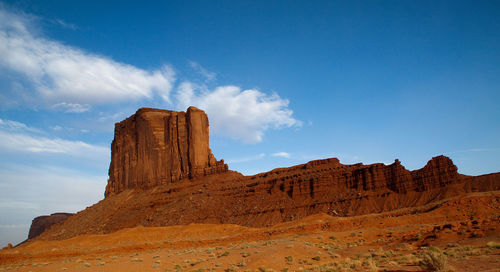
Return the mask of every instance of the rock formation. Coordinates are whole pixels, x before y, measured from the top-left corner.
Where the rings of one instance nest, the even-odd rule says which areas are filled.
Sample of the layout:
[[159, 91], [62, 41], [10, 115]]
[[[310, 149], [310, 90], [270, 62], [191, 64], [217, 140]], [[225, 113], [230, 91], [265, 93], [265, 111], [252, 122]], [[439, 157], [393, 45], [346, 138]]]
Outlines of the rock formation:
[[384, 212], [407, 207], [416, 207], [447, 198], [473, 192], [500, 190], [500, 173], [491, 174], [473, 177], [459, 174], [456, 167], [448, 157], [438, 156], [429, 161], [426, 166], [421, 169], [413, 171], [406, 170], [397, 160], [391, 165], [377, 164], [365, 165], [361, 164], [343, 165], [335, 158], [312, 161], [305, 164], [285, 168], [281, 168], [252, 176], [244, 176], [233, 171], [195, 178], [187, 182], [176, 182], [144, 190], [125, 191], [111, 196], [79, 213], [41, 235], [42, 239], [64, 239], [83, 234], [109, 233], [124, 228], [141, 226], [157, 226], [180, 225], [194, 223], [225, 223], [256, 227], [269, 226], [274, 224], [298, 219], [318, 213], [324, 213], [335, 216], [351, 216]]
[[69, 217], [73, 215], [72, 213], [54, 213], [50, 215], [40, 216], [33, 219], [30, 228], [28, 236], [28, 239], [31, 239], [37, 237], [47, 229], [53, 225], [57, 223], [61, 222], [65, 220]]
[[[190, 107], [186, 113], [149, 109], [141, 109], [134, 115], [115, 126], [115, 138], [112, 144], [112, 157], [105, 199], [73, 216], [42, 234], [39, 239], [63, 239], [86, 233], [109, 233], [126, 227], [179, 225], [193, 223], [228, 223], [259, 227], [302, 218], [317, 213], [325, 213], [336, 216], [350, 216], [389, 211], [402, 208], [419, 206], [450, 197], [470, 192], [500, 190], [500, 173], [472, 177], [460, 174], [450, 158], [443, 156], [434, 157], [421, 169], [413, 171], [406, 170], [398, 160], [389, 165], [379, 163], [367, 165], [360, 164], [344, 165], [336, 158], [317, 160], [291, 167], [277, 169], [252, 176], [245, 176], [233, 171], [229, 171], [223, 161], [216, 161], [208, 146], [208, 120], [203, 111]], [[142, 190], [125, 190], [130, 188], [139, 188]]]
[[105, 197], [132, 188], [139, 188], [144, 189], [185, 179], [225, 172], [229, 169], [223, 160], [217, 162], [209, 147], [209, 124], [207, 115], [201, 110], [194, 107], [189, 107], [186, 112], [181, 112], [144, 108], [139, 109], [134, 115], [115, 125], [115, 135], [111, 148], [111, 162], [109, 170], [109, 179], [105, 193]]

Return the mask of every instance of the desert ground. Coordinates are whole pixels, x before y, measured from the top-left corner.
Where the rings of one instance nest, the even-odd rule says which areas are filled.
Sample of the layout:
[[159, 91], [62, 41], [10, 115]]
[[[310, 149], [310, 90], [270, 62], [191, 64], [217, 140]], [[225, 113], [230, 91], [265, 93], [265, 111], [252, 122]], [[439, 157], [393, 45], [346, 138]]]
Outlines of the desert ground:
[[227, 224], [196, 224], [162, 227], [138, 227], [125, 229], [105, 235], [82, 235], [70, 239], [50, 241], [36, 240], [0, 251], [0, 271], [205, 271], [446, 271], [500, 271], [500, 191], [469, 194], [444, 200], [423, 206], [382, 213], [351, 217], [334, 217], [324, 214], [317, 214], [300, 220], [283, 223], [263, 228], [251, 228]]

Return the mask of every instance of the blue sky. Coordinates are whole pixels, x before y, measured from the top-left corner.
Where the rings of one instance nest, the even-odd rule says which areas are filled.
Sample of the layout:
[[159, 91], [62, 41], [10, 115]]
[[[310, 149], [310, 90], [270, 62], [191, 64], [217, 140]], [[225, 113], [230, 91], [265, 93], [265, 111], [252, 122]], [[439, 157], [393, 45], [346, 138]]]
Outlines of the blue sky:
[[76, 212], [102, 199], [106, 182], [114, 124], [131, 115], [140, 107], [155, 107], [182, 111], [192, 104], [207, 111], [211, 126], [211, 147], [217, 158], [227, 160], [231, 169], [250, 174], [327, 157], [338, 157], [344, 163], [392, 163], [397, 157], [410, 170], [421, 168], [433, 156], [443, 154], [451, 157], [462, 174], [476, 175], [500, 171], [500, 19], [500, 4], [496, 1], [170, 1], [139, 3], [128, 1], [23, 1], [0, 1], [0, 246], [25, 240], [31, 220], [36, 216], [56, 212]]

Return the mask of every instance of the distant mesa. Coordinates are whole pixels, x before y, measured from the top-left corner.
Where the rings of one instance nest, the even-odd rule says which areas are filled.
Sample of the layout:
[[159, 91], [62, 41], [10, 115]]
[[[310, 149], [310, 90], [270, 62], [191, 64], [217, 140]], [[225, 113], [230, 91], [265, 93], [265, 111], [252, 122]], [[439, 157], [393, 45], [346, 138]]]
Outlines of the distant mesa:
[[73, 215], [72, 213], [54, 213], [50, 215], [39, 216], [34, 219], [33, 220], [29, 231], [28, 238], [29, 240], [38, 236], [53, 225], [57, 223], [61, 222], [65, 220], [69, 217]]
[[104, 199], [98, 203], [49, 228], [36, 239], [48, 240], [68, 238], [83, 234], [101, 234], [137, 226], [164, 226], [197, 223], [227, 223], [255, 227], [269, 226], [274, 224], [303, 218], [313, 214], [324, 213], [335, 216], [351, 216], [389, 211], [407, 207], [421, 206], [435, 201], [472, 192], [500, 190], [500, 173], [472, 177], [460, 174], [450, 158], [443, 156], [434, 157], [421, 169], [409, 171], [397, 160], [388, 166], [382, 163], [345, 165], [335, 158], [317, 160], [291, 167], [281, 168], [251, 176], [245, 176], [229, 169], [223, 160], [216, 160], [209, 147], [209, 124], [207, 116], [202, 110], [190, 106], [186, 112], [180, 112], [143, 108], [127, 119], [115, 125], [115, 136], [112, 144], [109, 177]]

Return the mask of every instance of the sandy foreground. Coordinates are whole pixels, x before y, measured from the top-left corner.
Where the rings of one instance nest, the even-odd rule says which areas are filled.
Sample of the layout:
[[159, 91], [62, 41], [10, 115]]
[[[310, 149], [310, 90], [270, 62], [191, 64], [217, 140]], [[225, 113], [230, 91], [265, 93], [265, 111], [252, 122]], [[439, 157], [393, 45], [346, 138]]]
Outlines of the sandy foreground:
[[321, 214], [265, 228], [251, 228], [234, 225], [197, 224], [163, 227], [140, 227], [125, 229], [105, 235], [82, 235], [67, 240], [49, 241], [31, 241], [14, 248], [0, 250], [0, 271], [198, 271], [432, 271], [433, 267], [441, 267], [446, 271], [500, 271], [500, 191], [483, 193], [474, 193], [419, 207], [403, 209], [386, 213], [351, 217], [337, 217]]

